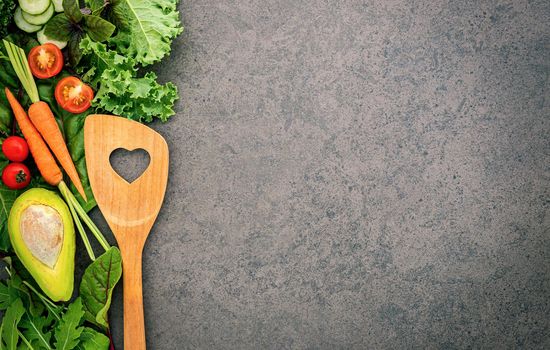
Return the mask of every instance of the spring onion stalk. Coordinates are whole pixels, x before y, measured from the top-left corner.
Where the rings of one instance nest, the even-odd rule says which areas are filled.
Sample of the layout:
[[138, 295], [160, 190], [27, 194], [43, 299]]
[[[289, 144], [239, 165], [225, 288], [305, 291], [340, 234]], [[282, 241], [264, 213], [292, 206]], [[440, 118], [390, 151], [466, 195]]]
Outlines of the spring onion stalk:
[[[106, 251], [111, 247], [101, 232], [91, 219], [70, 190], [63, 180], [57, 185], [60, 192], [64, 198], [69, 208], [74, 221], [82, 239], [88, 254], [91, 260], [95, 261], [95, 255], [92, 248], [81, 221], [83, 221], [100, 244]], [[23, 87], [30, 99], [32, 103], [40, 101], [38, 90], [29, 66], [24, 50], [9, 41], [3, 40], [9, 59]]]
[[68, 189], [66, 185], [64, 186], [60, 186], [60, 191], [62, 195], [67, 203], [70, 211], [75, 223], [86, 249], [89, 256], [92, 261], [95, 261], [95, 255], [85, 231], [80, 220], [76, 211], [75, 210], [73, 205], [69, 202], [67, 193], [66, 193]]

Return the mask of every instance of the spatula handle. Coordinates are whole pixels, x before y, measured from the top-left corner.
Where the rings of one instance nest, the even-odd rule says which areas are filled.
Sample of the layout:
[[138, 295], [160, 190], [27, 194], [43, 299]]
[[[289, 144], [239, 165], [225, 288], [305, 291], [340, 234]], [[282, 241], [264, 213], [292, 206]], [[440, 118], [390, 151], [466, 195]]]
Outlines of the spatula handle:
[[144, 319], [143, 299], [142, 290], [142, 259], [141, 252], [132, 254], [122, 253], [123, 265], [123, 283], [124, 305], [124, 348], [131, 350], [146, 350], [146, 345]]

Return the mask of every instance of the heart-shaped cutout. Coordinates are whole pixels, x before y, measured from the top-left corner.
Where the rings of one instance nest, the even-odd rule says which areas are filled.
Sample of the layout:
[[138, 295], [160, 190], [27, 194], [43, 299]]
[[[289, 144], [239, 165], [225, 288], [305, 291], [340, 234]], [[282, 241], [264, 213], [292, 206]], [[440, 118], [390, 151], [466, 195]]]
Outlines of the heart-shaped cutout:
[[142, 175], [149, 165], [150, 161], [150, 154], [145, 150], [140, 148], [132, 151], [122, 148], [116, 148], [110, 155], [109, 159], [112, 167], [116, 173], [129, 183], [132, 183]]

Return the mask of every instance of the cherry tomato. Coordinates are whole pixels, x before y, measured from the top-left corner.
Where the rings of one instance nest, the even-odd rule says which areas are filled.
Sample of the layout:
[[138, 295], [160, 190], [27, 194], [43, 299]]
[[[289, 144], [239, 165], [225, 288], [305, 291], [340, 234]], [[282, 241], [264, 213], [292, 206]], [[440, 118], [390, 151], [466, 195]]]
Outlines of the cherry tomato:
[[58, 104], [65, 110], [75, 114], [81, 113], [85, 111], [90, 107], [94, 94], [90, 86], [89, 86], [76, 77], [72, 76], [61, 79], [57, 84], [55, 91], [55, 97]]
[[28, 145], [25, 139], [21, 137], [17, 136], [10, 136], [3, 141], [2, 146], [2, 151], [8, 160], [15, 162], [22, 162], [28, 157], [29, 151]]
[[55, 44], [47, 43], [42, 45], [34, 47], [30, 52], [28, 56], [28, 60], [32, 73], [36, 78], [43, 79], [50, 78], [58, 74], [61, 70], [63, 66], [63, 56], [61, 51]]
[[2, 173], [2, 180], [7, 187], [11, 189], [21, 189], [26, 187], [30, 183], [31, 177], [29, 169], [24, 164], [15, 162], [7, 165], [4, 169]]

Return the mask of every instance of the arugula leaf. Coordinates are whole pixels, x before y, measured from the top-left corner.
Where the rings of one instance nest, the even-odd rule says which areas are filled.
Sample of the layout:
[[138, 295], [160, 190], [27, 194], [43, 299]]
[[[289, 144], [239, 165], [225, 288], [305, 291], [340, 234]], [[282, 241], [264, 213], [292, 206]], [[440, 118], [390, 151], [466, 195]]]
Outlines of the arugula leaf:
[[113, 290], [120, 278], [122, 273], [122, 262], [120, 252], [117, 247], [111, 247], [85, 270], [80, 286], [80, 295], [82, 299], [84, 308], [84, 318], [88, 321], [104, 329], [109, 329], [108, 317], [108, 313], [111, 303]]
[[25, 311], [22, 300], [18, 299], [10, 305], [6, 311], [2, 323], [2, 332], [1, 337], [5, 343], [8, 350], [16, 350], [19, 339], [19, 335], [17, 327]]
[[169, 53], [172, 40], [183, 31], [177, 9], [177, 0], [110, 0], [110, 5], [106, 7], [107, 17], [118, 29], [118, 33], [108, 42], [116, 47], [119, 52], [132, 58], [142, 65], [149, 65], [160, 60]]
[[110, 342], [109, 338], [103, 334], [98, 332], [91, 328], [85, 327], [81, 334], [80, 338], [80, 342], [75, 349], [80, 350], [106, 350], [109, 348]]
[[80, 340], [79, 339], [84, 328], [80, 326], [84, 312], [82, 309], [82, 302], [80, 298], [77, 298], [74, 302], [69, 305], [67, 310], [60, 320], [59, 324], [54, 333], [56, 350], [70, 350], [75, 348], [78, 344]]
[[44, 328], [48, 326], [49, 321], [45, 318], [47, 317], [37, 316], [34, 317], [27, 314], [22, 320], [19, 327], [23, 329], [22, 333], [30, 343], [36, 343], [40, 349], [46, 349], [51, 350], [52, 348], [50, 343], [51, 339], [52, 333], [51, 331], [44, 331]]
[[[7, 188], [2, 182], [0, 185], [0, 251], [8, 251], [11, 247], [7, 226], [8, 216], [12, 206], [17, 196], [23, 191], [19, 190], [14, 190]], [[0, 165], [2, 169], [7, 165], [8, 161], [7, 161], [2, 154], [0, 157]]]
[[5, 310], [11, 303], [9, 289], [7, 285], [1, 282], [0, 283], [0, 310]]

